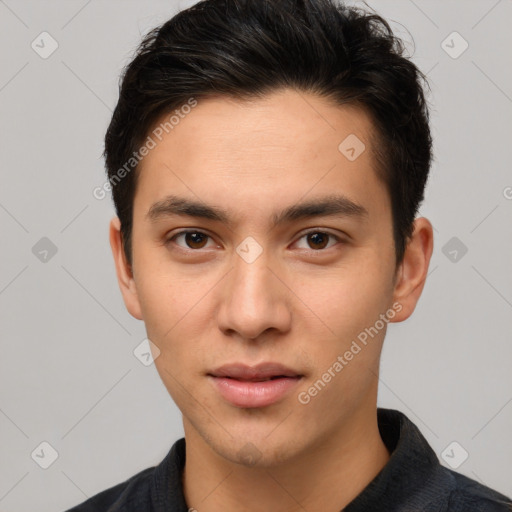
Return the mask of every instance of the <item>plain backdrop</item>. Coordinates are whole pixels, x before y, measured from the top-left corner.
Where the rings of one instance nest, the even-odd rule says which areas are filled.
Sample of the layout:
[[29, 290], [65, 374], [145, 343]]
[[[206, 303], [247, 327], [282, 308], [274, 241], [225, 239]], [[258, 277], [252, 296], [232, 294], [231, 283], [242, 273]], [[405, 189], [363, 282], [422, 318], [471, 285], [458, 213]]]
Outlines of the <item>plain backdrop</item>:
[[[161, 460], [175, 440], [183, 435], [181, 416], [152, 366], [144, 366], [133, 352], [145, 337], [144, 325], [127, 314], [117, 284], [108, 239], [108, 222], [114, 214], [110, 199], [96, 200], [92, 190], [104, 183], [103, 138], [117, 99], [118, 78], [144, 34], [193, 2], [105, 0], [47, 1], [0, 0], [0, 135], [1, 153], [0, 212], [1, 234], [0, 297], [0, 512], [56, 511], [65, 509]], [[511, 170], [512, 98], [512, 2], [508, 0], [392, 1], [368, 2], [406, 41], [415, 62], [429, 77], [435, 160], [421, 212], [435, 227], [435, 246], [427, 283], [414, 315], [402, 324], [390, 324], [383, 353], [379, 405], [402, 410], [417, 424], [445, 465], [447, 452], [459, 464], [458, 471], [512, 496], [512, 174]], [[43, 459], [54, 462], [45, 470]]]

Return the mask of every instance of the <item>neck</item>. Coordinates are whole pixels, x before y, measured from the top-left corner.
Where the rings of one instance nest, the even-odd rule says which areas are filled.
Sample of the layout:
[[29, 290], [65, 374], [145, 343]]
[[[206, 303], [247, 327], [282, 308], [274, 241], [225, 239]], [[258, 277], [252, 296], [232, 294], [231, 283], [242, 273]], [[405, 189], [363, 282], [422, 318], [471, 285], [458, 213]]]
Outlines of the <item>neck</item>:
[[211, 512], [221, 510], [225, 512], [239, 512], [241, 508], [256, 512], [272, 510], [286, 512], [301, 512], [308, 510], [339, 511], [354, 499], [371, 481], [389, 460], [389, 454], [379, 434], [377, 422], [376, 411], [372, 410], [358, 418], [351, 418], [351, 423], [328, 436], [317, 445], [289, 460], [264, 468], [256, 466], [249, 467], [236, 464], [218, 455], [204, 440], [190, 424], [185, 423], [186, 451], [186, 461], [183, 477], [183, 489], [188, 506], [200, 512]]

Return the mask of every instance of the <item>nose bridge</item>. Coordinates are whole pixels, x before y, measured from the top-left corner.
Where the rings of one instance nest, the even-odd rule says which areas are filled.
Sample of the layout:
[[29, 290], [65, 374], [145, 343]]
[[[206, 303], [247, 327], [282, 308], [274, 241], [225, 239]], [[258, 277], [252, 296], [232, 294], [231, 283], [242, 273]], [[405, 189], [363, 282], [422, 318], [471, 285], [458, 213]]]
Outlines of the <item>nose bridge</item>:
[[272, 328], [283, 330], [287, 330], [290, 317], [283, 290], [279, 288], [279, 282], [275, 277], [269, 267], [270, 260], [262, 250], [255, 258], [253, 253], [251, 258], [246, 257], [247, 253], [254, 249], [249, 247], [249, 251], [243, 252], [244, 247], [242, 243], [236, 254], [233, 255], [233, 270], [228, 274], [229, 284], [220, 309], [219, 318], [219, 327], [225, 331], [235, 331], [242, 337], [248, 339], [254, 339], [266, 330]]
[[236, 258], [234, 271], [232, 276], [233, 282], [233, 296], [239, 299], [239, 303], [246, 303], [247, 306], [260, 306], [272, 301], [272, 292], [269, 280], [270, 271], [268, 268], [268, 262], [266, 256], [261, 256], [253, 262], [248, 262], [241, 258]]

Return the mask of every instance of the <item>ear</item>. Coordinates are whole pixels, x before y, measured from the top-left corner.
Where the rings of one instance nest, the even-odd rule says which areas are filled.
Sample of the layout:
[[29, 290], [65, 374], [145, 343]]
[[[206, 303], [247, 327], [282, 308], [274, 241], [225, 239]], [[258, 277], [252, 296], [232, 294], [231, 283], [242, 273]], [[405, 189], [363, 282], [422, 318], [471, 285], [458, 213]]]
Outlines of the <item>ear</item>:
[[415, 219], [413, 234], [406, 248], [403, 260], [396, 273], [393, 301], [399, 303], [402, 307], [390, 322], [401, 322], [408, 318], [413, 312], [422, 292], [426, 279], [430, 261], [433, 250], [433, 229], [429, 220], [422, 217]]
[[129, 313], [137, 319], [141, 320], [143, 319], [135, 282], [131, 267], [126, 260], [120, 228], [121, 228], [120, 218], [116, 217], [110, 221], [109, 235], [110, 243], [113, 255], [116, 271], [118, 281], [125, 305]]

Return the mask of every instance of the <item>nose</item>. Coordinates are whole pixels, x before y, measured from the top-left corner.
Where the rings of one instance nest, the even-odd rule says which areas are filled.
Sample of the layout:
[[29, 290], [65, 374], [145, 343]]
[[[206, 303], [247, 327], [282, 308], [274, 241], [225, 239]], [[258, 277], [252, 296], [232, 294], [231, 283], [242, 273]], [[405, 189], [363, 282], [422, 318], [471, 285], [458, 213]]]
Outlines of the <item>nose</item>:
[[283, 276], [279, 276], [279, 272], [269, 266], [269, 262], [264, 251], [255, 261], [249, 263], [234, 253], [234, 267], [227, 275], [218, 312], [218, 323], [219, 327], [225, 335], [237, 337], [242, 340], [256, 340], [271, 332], [285, 333], [291, 328], [291, 316], [289, 290], [283, 283]]

